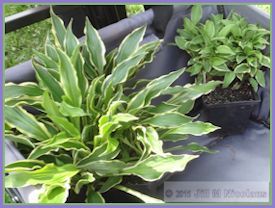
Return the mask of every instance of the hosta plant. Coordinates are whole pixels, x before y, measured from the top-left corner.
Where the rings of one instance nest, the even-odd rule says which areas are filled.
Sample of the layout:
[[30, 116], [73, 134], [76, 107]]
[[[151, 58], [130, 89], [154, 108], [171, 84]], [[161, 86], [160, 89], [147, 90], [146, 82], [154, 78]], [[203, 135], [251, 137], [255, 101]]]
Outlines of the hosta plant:
[[[36, 201], [42, 203], [65, 203], [70, 193], [86, 193], [86, 203], [99, 203], [104, 202], [103, 194], [111, 189], [116, 189], [132, 194], [146, 202], [162, 202], [127, 187], [127, 176], [133, 175], [149, 182], [159, 180], [164, 174], [184, 170], [187, 163], [199, 156], [194, 154], [174, 155], [163, 147], [164, 141], [178, 141], [185, 138], [189, 135], [199, 136], [214, 131], [218, 128], [210, 123], [198, 121], [186, 114], [192, 109], [195, 99], [212, 91], [221, 82], [215, 81], [204, 84], [180, 86], [170, 86], [185, 70], [180, 69], [152, 80], [140, 80], [132, 83], [134, 76], [145, 64], [151, 62], [160, 44], [160, 41], [151, 42], [140, 46], [146, 27], [137, 28], [123, 40], [119, 47], [106, 54], [105, 46], [98, 33], [87, 18], [85, 29], [86, 39], [81, 44], [72, 32], [71, 23], [65, 28], [61, 19], [51, 12], [53, 42], [49, 37], [45, 44], [45, 53], [34, 52], [33, 63], [38, 83], [29, 82], [20, 84], [6, 83], [5, 88], [5, 138], [13, 142], [27, 159], [6, 165], [5, 188], [12, 188], [22, 187], [33, 185], [40, 187], [41, 191]], [[194, 142], [182, 148], [197, 151], [207, 151], [207, 147], [202, 147]], [[169, 99], [162, 103], [153, 105], [152, 100], [163, 95], [170, 95]], [[29, 113], [35, 109], [35, 113]]]
[[210, 80], [223, 80], [223, 88], [232, 87], [234, 90], [240, 88], [244, 83], [248, 83], [253, 87], [254, 91], [257, 91], [259, 85], [265, 87], [264, 68], [270, 68], [270, 58], [264, 55], [263, 51], [269, 44], [269, 31], [257, 25], [248, 23], [243, 17], [232, 11], [225, 20], [221, 14], [214, 15], [203, 23], [199, 23], [202, 17], [202, 7], [198, 5], [192, 7], [191, 18], [184, 17], [184, 28], [178, 30], [178, 35], [175, 39], [176, 45], [190, 54], [191, 58], [188, 64], [188, 68], [186, 71], [190, 72], [192, 76], [197, 75], [197, 83], [205, 83]]

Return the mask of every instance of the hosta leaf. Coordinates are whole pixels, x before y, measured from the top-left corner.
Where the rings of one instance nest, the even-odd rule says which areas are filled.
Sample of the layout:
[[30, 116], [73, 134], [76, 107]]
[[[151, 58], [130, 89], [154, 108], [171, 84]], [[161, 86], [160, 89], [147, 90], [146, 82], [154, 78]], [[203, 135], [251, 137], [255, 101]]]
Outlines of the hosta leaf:
[[234, 29], [235, 24], [230, 24], [226, 25], [219, 31], [218, 36], [221, 37], [226, 37], [231, 31], [233, 27]]
[[23, 144], [28, 146], [34, 148], [35, 146], [28, 137], [27, 137], [23, 135], [17, 135], [9, 134], [5, 134], [5, 139], [7, 139], [13, 142]]
[[165, 150], [166, 152], [179, 151], [179, 150], [182, 151], [189, 151], [202, 153], [204, 152], [212, 154], [210, 153], [216, 153], [217, 151], [210, 150], [208, 147], [199, 145], [199, 144], [195, 142], [192, 142], [184, 146], [180, 145], [181, 146], [175, 146]]
[[215, 66], [217, 65], [213, 65], [213, 68], [219, 72], [230, 72], [230, 70], [227, 66], [226, 64], [223, 64], [219, 65]]
[[43, 88], [44, 86], [52, 95], [55, 101], [61, 102], [62, 99], [61, 98], [64, 94], [63, 90], [58, 82], [45, 68], [34, 62], [33, 61], [33, 65], [36, 70], [36, 74], [39, 81], [39, 82], [43, 84]]
[[266, 56], [262, 56], [262, 58], [260, 62], [261, 65], [266, 67], [269, 68], [271, 67], [271, 63], [270, 58]]
[[188, 67], [186, 71], [192, 73], [189, 75], [193, 76], [200, 73], [203, 68], [204, 67], [200, 64], [195, 64], [193, 65], [189, 67]]
[[235, 53], [231, 48], [226, 45], [220, 45], [219, 47], [218, 45], [216, 52], [218, 53], [225, 54], [234, 55]]
[[57, 183], [61, 183], [68, 180], [79, 172], [79, 171], [74, 165], [70, 164], [65, 165], [61, 166], [56, 166], [53, 164], [47, 164], [42, 168], [37, 170], [31, 171], [25, 171], [15, 172], [10, 175], [6, 176], [5, 177], [5, 186], [6, 188], [10, 188], [25, 187], [31, 185], [36, 185], [40, 184], [51, 185]]
[[142, 61], [139, 65], [138, 68], [142, 68], [145, 64], [150, 63], [153, 61], [154, 56], [158, 50], [162, 42], [162, 40], [156, 40], [158, 41], [154, 41], [147, 43], [143, 44], [142, 46], [137, 49], [139, 50], [135, 53], [139, 53], [140, 54], [141, 52], [145, 52], [146, 54]]
[[67, 150], [81, 150], [79, 149], [88, 150], [89, 152], [89, 148], [87, 147], [80, 141], [75, 138], [70, 138], [66, 136], [65, 132], [61, 132], [52, 138], [48, 140], [44, 143], [36, 147], [30, 154], [28, 158], [30, 159], [34, 159], [38, 158], [43, 155], [59, 148], [61, 148]]
[[[210, 81], [210, 82], [203, 84], [192, 84], [194, 85], [189, 84], [182, 87], [182, 91], [178, 94], [178, 93], [173, 96], [169, 101], [169, 103], [176, 104], [182, 104], [191, 100], [195, 100], [201, 96], [209, 93], [215, 89], [215, 88], [223, 82], [220, 81]], [[191, 102], [190, 104], [192, 104]]]
[[169, 113], [157, 114], [155, 116], [148, 118], [145, 120], [143, 122], [152, 126], [160, 128], [170, 128], [177, 127], [185, 123], [187, 123], [193, 120], [193, 118], [187, 116], [176, 112], [167, 112]]
[[257, 70], [257, 72], [255, 78], [257, 82], [258, 82], [261, 87], [265, 87], [265, 79], [264, 72], [261, 70]]
[[60, 105], [59, 111], [65, 116], [74, 117], [82, 117], [87, 115], [82, 108], [72, 106], [69, 104], [63, 101]]
[[156, 106], [148, 106], [150, 107], [146, 108], [146, 112], [148, 112], [154, 115], [155, 114], [159, 114], [167, 112], [171, 112], [176, 110], [178, 110], [176, 109], [180, 107], [177, 105], [170, 104], [165, 102], [162, 102], [162, 103]]
[[105, 203], [105, 201], [103, 197], [100, 193], [95, 191], [92, 187], [88, 187], [86, 194], [86, 203]]
[[177, 46], [181, 49], [185, 50], [187, 47], [187, 41], [184, 37], [178, 36], [175, 37], [175, 42]]
[[202, 16], [202, 9], [201, 5], [194, 5], [193, 7], [192, 5], [191, 18], [192, 22], [195, 24], [197, 24], [200, 20]]
[[56, 43], [58, 41], [60, 46], [62, 47], [64, 46], [64, 42], [66, 33], [66, 29], [65, 29], [63, 21], [55, 14], [54, 13], [52, 9], [52, 7], [50, 11], [51, 16], [52, 26], [52, 32], [54, 35], [56, 39]]
[[178, 112], [183, 114], [187, 114], [188, 113], [193, 109], [195, 102], [195, 100], [189, 100], [187, 101], [183, 103], [182, 102], [179, 108], [178, 107]]
[[22, 96], [28, 96], [33, 97], [40, 96], [43, 94], [43, 90], [35, 83], [30, 82], [26, 82], [21, 84], [17, 84], [9, 83], [5, 84], [4, 91], [4, 95], [5, 99], [7, 99], [14, 98]]
[[147, 203], [165, 203], [162, 200], [151, 197], [147, 195], [143, 194], [139, 192], [124, 186], [118, 185], [113, 188], [115, 188], [121, 191], [123, 191], [140, 199], [144, 202]]
[[46, 164], [42, 161], [38, 160], [20, 160], [18, 161], [17, 161], [8, 165], [5, 167], [5, 171], [6, 173], [15, 172], [30, 170], [38, 169], [44, 166]]
[[60, 78], [62, 86], [64, 90], [65, 94], [73, 106], [78, 107], [80, 107], [82, 102], [82, 97], [80, 89], [78, 85], [78, 80], [76, 71], [70, 59], [64, 52], [59, 49], [57, 49], [60, 61], [59, 69], [60, 73]]
[[142, 161], [141, 161], [130, 167], [124, 168], [123, 173], [126, 174], [131, 174], [136, 175], [140, 177], [146, 181], [152, 181], [159, 180], [165, 173], [172, 172], [183, 171], [188, 163], [189, 162], [194, 159], [198, 157], [197, 155], [172, 155], [167, 153], [163, 155], [153, 155]]
[[139, 44], [141, 41], [144, 35], [146, 28], [145, 26], [136, 29], [124, 38], [124, 39], [119, 46], [117, 54], [115, 58], [115, 63], [118, 64], [127, 59], [136, 51], [139, 46]]
[[106, 50], [104, 44], [99, 35], [97, 31], [91, 24], [88, 18], [86, 20], [86, 28], [85, 26], [86, 32], [86, 42], [88, 50], [90, 54], [91, 62], [99, 73], [102, 74], [104, 69], [105, 63], [106, 65], [105, 54]]
[[107, 154], [104, 152], [108, 146], [107, 141], [99, 146], [95, 147], [91, 153], [89, 155], [77, 162], [77, 165], [80, 167], [85, 167], [86, 165], [95, 161], [102, 160], [107, 160], [115, 158], [118, 155], [119, 151], [119, 150], [112, 152], [108, 154]]
[[219, 57], [213, 57], [209, 59], [211, 60], [210, 61], [212, 65], [213, 66], [219, 66], [227, 62], [227, 60], [223, 58]]
[[250, 84], [253, 88], [254, 92], [257, 92], [258, 90], [258, 82], [253, 78], [249, 78], [249, 82]]
[[205, 24], [205, 28], [204, 26], [205, 31], [210, 38], [212, 38], [215, 34], [215, 27], [213, 22], [208, 20], [207, 20]]
[[45, 92], [43, 96], [43, 102], [42, 104], [47, 114], [52, 121], [61, 129], [68, 133], [68, 135], [70, 135], [74, 137], [77, 136], [81, 135], [80, 134], [79, 130], [76, 128], [74, 124], [69, 121], [64, 117], [62, 115], [59, 110], [58, 105], [52, 100], [48, 94], [48, 93]]
[[236, 73], [243, 73], [241, 74], [245, 73], [249, 73], [250, 71], [250, 66], [247, 64], [244, 63], [239, 65], [234, 69], [235, 74]]
[[52, 99], [47, 91], [45, 91], [43, 95], [42, 104], [43, 107], [46, 113], [49, 115], [62, 116], [60, 112], [59, 111], [57, 103], [55, 103], [53, 99]]
[[146, 105], [149, 105], [152, 99], [159, 96], [161, 92], [167, 89], [184, 71], [184, 69], [179, 69], [181, 70], [174, 71], [166, 75], [164, 75], [158, 78], [153, 80], [147, 84], [147, 86], [132, 98], [128, 105], [128, 111], [137, 111], [137, 109], [141, 108]]
[[75, 49], [78, 46], [79, 42], [77, 38], [76, 38], [72, 31], [72, 21], [70, 21], [68, 25], [65, 37], [64, 44], [65, 49], [67, 54], [71, 57], [72, 56]]
[[163, 152], [163, 148], [162, 150], [163, 143], [159, 138], [157, 131], [153, 128], [151, 127], [147, 127], [146, 130], [146, 135], [148, 142], [149, 143], [152, 150], [152, 152], [153, 152], [157, 154], [162, 154]]
[[193, 122], [191, 122], [184, 124], [179, 127], [169, 130], [162, 135], [161, 137], [165, 137], [165, 135], [172, 134], [190, 135], [199, 136], [207, 134], [219, 129], [221, 128], [213, 125], [213, 124], [205, 122], [197, 121]]
[[245, 60], [246, 58], [246, 56], [238, 55], [237, 54], [236, 60], [238, 64], [239, 64]]
[[51, 69], [57, 70], [58, 66], [58, 64], [54, 61], [52, 60], [47, 56], [42, 53], [38, 52], [39, 51], [34, 50], [35, 57], [34, 57], [36, 61], [38, 61], [46, 67], [46, 68]]
[[233, 72], [228, 72], [226, 73], [225, 74], [223, 84], [223, 88], [227, 88], [234, 80], [236, 77], [235, 73]]
[[70, 122], [65, 118], [63, 117], [53, 115], [49, 115], [50, 119], [61, 129], [68, 133], [68, 135], [73, 136], [73, 137], [80, 136], [80, 133], [78, 129]]
[[83, 186], [91, 183], [96, 180], [93, 175], [94, 174], [87, 172], [85, 172], [81, 174], [81, 179], [77, 181], [76, 185], [75, 186], [75, 190], [76, 194], [79, 194], [81, 189]]
[[127, 123], [131, 121], [138, 120], [138, 117], [132, 115], [127, 113], [117, 113], [119, 114], [115, 114], [112, 118], [112, 121], [116, 123], [121, 122], [127, 122]]
[[111, 81], [114, 86], [118, 84], [126, 82], [130, 73], [131, 73], [131, 70], [144, 58], [145, 54], [146, 53], [142, 53], [128, 58], [118, 64], [114, 69], [112, 74]]
[[4, 108], [5, 118], [5, 122], [7, 122], [10, 126], [15, 128], [19, 131], [26, 135], [39, 141], [42, 141], [47, 139], [51, 137], [51, 136], [47, 129], [43, 123], [37, 121], [35, 117], [20, 107], [11, 107], [5, 106]]
[[78, 79], [78, 84], [82, 94], [82, 97], [85, 97], [86, 91], [88, 87], [88, 81], [84, 74], [84, 61], [80, 51], [80, 44], [78, 47], [77, 46], [73, 52], [71, 59], [74, 66], [76, 70]]
[[38, 201], [40, 202], [38, 203], [53, 203], [51, 204], [58, 203], [65, 203], [67, 200], [68, 195], [69, 197], [69, 192], [70, 186], [69, 181], [65, 181], [57, 184], [53, 184], [45, 186], [44, 187], [43, 192], [40, 193]]
[[121, 183], [122, 181], [122, 177], [118, 176], [116, 178], [116, 176], [114, 177], [109, 177], [104, 183], [101, 187], [98, 192], [100, 193], [104, 193], [108, 191], [115, 186]]
[[101, 176], [115, 176], [120, 174], [122, 169], [126, 167], [126, 163], [123, 162], [119, 160], [109, 160], [111, 161], [105, 160], [98, 160], [94, 161], [88, 162], [84, 164], [78, 164], [77, 167], [82, 169], [87, 170], [91, 172], [94, 172]]
[[45, 46], [45, 54], [49, 57], [54, 61], [57, 63], [58, 63], [59, 59], [58, 60], [58, 55], [55, 48], [54, 47], [50, 40], [49, 34], [47, 34]]

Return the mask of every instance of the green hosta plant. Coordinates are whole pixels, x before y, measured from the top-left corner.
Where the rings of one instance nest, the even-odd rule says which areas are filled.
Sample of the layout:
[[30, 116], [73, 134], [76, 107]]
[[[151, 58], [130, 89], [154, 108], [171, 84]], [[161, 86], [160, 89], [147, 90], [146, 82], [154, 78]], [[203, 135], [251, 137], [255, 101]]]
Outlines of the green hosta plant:
[[[85, 191], [87, 203], [99, 203], [104, 202], [103, 194], [111, 189], [117, 189], [132, 194], [146, 202], [162, 202], [121, 185], [126, 176], [134, 175], [146, 181], [153, 181], [158, 180], [166, 173], [170, 172], [183, 171], [187, 163], [199, 156], [186, 154], [174, 155], [163, 147], [164, 141], [177, 141], [185, 138], [189, 135], [199, 136], [214, 131], [219, 128], [209, 123], [197, 121], [192, 117], [186, 115], [193, 107], [195, 99], [212, 91], [221, 82], [215, 81], [204, 84], [180, 86], [170, 86], [183, 73], [184, 68], [152, 80], [141, 80], [134, 83], [130, 81], [145, 64], [151, 62], [160, 44], [160, 40], [140, 45], [142, 39], [145, 32], [145, 27], [137, 28], [123, 40], [119, 47], [110, 52], [106, 55], [105, 47], [98, 33], [87, 19], [85, 28], [86, 40], [81, 44], [72, 32], [71, 22], [66, 29], [61, 20], [51, 11], [54, 42], [48, 37], [45, 44], [45, 53], [34, 52], [33, 63], [38, 83], [29, 82], [20, 84], [9, 83], [5, 85], [5, 138], [15, 143], [27, 159], [15, 162], [6, 166], [5, 187], [10, 188], [23, 187], [31, 185], [37, 185], [41, 187], [41, 192], [38, 198], [39, 203], [65, 203], [70, 192], [75, 194]], [[198, 151], [208, 151], [206, 147], [201, 147], [194, 142], [182, 149]], [[152, 100], [163, 95], [170, 95], [170, 98], [161, 104], [153, 105]], [[36, 109], [39, 113], [31, 114], [27, 109]]]
[[223, 88], [232, 87], [238, 89], [244, 82], [249, 82], [255, 91], [257, 91], [259, 85], [263, 87], [265, 86], [263, 67], [270, 68], [270, 58], [264, 55], [263, 50], [270, 44], [268, 43], [270, 32], [263, 28], [254, 24], [250, 24], [242, 17], [233, 11], [225, 20], [221, 14], [214, 15], [203, 23], [199, 22], [202, 16], [202, 10], [201, 6], [197, 5], [192, 7], [191, 18], [184, 17], [184, 28], [178, 30], [179, 35], [175, 39], [176, 45], [180, 48], [187, 51], [192, 56], [188, 63], [188, 67], [187, 71], [197, 76], [197, 82], [204, 83], [214, 79], [223, 80]]

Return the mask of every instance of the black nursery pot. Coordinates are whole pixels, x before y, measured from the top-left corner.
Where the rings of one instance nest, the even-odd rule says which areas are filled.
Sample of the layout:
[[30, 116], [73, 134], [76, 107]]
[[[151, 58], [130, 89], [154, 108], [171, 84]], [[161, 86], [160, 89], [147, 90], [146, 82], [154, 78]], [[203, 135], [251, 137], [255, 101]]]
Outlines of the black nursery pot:
[[202, 96], [203, 108], [203, 113], [207, 121], [217, 126], [222, 128], [213, 133], [219, 136], [224, 136], [238, 134], [243, 133], [246, 128], [249, 121], [250, 116], [254, 108], [258, 106], [260, 102], [258, 95], [254, 93], [254, 99], [245, 101], [238, 101], [225, 103], [213, 104], [209, 104], [205, 102], [205, 98]]

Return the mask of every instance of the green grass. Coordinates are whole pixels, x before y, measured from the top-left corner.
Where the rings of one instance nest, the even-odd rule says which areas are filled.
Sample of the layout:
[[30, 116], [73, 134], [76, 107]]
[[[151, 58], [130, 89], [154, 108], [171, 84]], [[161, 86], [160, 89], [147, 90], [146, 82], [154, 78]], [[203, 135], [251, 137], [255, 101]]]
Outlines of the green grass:
[[13, 203], [13, 202], [9, 195], [5, 192], [5, 203]]
[[[8, 68], [17, 64], [21, 63], [30, 59], [33, 53], [33, 49], [40, 51], [42, 51], [46, 35], [50, 28], [50, 19], [42, 21], [7, 34], [5, 34], [5, 68]], [[34, 7], [38, 5], [5, 5], [4, 9], [4, 13], [5, 17], [25, 10]]]
[[[40, 51], [42, 51], [47, 32], [50, 30], [50, 20], [45, 20], [40, 22], [39, 22], [32, 25], [7, 34], [5, 34], [5, 68], [8, 68], [17, 64], [21, 63], [30, 59], [33, 53], [33, 49]], [[30, 8], [38, 6], [37, 4], [31, 5], [10, 4], [4, 6], [4, 15], [7, 16], [23, 11]], [[136, 5], [132, 4], [130, 5], [126, 5], [127, 16], [131, 16], [143, 11], [144, 11], [143, 5]], [[256, 5], [260, 8], [269, 13], [270, 13], [270, 5]]]

